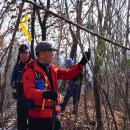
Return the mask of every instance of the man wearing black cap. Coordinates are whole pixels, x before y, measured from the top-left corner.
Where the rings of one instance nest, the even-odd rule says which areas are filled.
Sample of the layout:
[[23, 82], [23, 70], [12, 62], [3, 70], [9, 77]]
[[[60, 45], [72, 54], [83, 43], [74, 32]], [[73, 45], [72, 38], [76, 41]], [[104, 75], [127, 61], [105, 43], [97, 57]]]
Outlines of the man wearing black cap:
[[57, 51], [57, 49], [53, 48], [51, 44], [46, 41], [42, 41], [37, 44], [37, 45], [35, 49], [37, 57], [39, 57], [37, 59], [33, 61], [33, 66], [32, 68], [32, 63], [28, 66], [24, 74], [23, 75], [23, 82], [24, 90], [26, 98], [31, 99], [33, 100], [35, 105], [33, 109], [29, 109], [29, 118], [28, 122], [29, 130], [60, 130], [61, 128], [60, 121], [58, 117], [58, 115], [60, 111], [61, 98], [59, 94], [58, 93], [58, 87], [57, 80], [61, 79], [62, 80], [68, 80], [72, 79], [78, 75], [82, 70], [84, 65], [87, 63], [90, 58], [90, 51], [85, 53], [87, 57], [87, 60], [84, 55], [83, 57], [79, 63], [74, 65], [73, 67], [69, 69], [61, 68], [53, 64], [52, 65], [53, 55], [53, 51]]
[[18, 130], [27, 130], [27, 124], [28, 114], [27, 103], [24, 95], [23, 88], [22, 77], [23, 73], [25, 70], [24, 68], [26, 64], [30, 61], [31, 57], [30, 53], [29, 48], [26, 44], [22, 44], [21, 46], [20, 44], [18, 55], [17, 63], [16, 63], [14, 68], [13, 71], [12, 75], [11, 84], [12, 88], [16, 91], [14, 92], [13, 93], [13, 98], [17, 100], [17, 126]]

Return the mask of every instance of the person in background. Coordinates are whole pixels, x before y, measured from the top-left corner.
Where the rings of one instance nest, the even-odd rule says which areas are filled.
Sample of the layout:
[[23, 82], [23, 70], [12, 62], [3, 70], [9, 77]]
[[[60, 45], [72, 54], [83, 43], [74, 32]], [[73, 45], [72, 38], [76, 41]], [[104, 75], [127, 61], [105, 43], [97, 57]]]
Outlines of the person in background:
[[89, 73], [88, 76], [88, 80], [86, 88], [88, 96], [92, 96], [93, 94], [93, 80], [91, 75]]
[[29, 49], [29, 47], [25, 44], [21, 44], [23, 45], [20, 45], [19, 49], [17, 62], [14, 67], [12, 74], [11, 84], [12, 88], [16, 91], [11, 94], [13, 94], [13, 98], [17, 100], [17, 126], [18, 130], [27, 130], [28, 126], [27, 124], [28, 116], [28, 111], [26, 99], [24, 95], [23, 86], [22, 80], [22, 76], [25, 70], [25, 68], [24, 70], [26, 64], [31, 60], [31, 55]]
[[[77, 76], [72, 79], [68, 81], [67, 90], [67, 91], [64, 98], [63, 103], [61, 105], [61, 111], [65, 111], [65, 108], [71, 96], [72, 98], [73, 96], [73, 114], [76, 114], [77, 113], [80, 97], [81, 85], [83, 76], [82, 73], [79, 73]], [[66, 61], [66, 67], [69, 68], [73, 67], [74, 61], [73, 62], [72, 58], [68, 58]]]
[[74, 65], [71, 69], [62, 68], [53, 64], [52, 63], [54, 55], [53, 52], [58, 50], [54, 48], [53, 48], [51, 44], [46, 41], [42, 41], [37, 44], [35, 48], [37, 59], [27, 65], [26, 70], [23, 76], [23, 82], [24, 90], [26, 97], [26, 98], [30, 99], [34, 101], [34, 107], [31, 109], [29, 109], [29, 118], [28, 122], [29, 130], [60, 130], [61, 128], [61, 123], [59, 118], [58, 117], [60, 111], [61, 97], [59, 93], [58, 92], [58, 85], [57, 80], [61, 79], [62, 80], [68, 80], [72, 79], [78, 75], [83, 69], [83, 66], [87, 63], [90, 58], [90, 50], [89, 52], [85, 52], [86, 57], [87, 55], [87, 60], [84, 55], [83, 57], [79, 63]]

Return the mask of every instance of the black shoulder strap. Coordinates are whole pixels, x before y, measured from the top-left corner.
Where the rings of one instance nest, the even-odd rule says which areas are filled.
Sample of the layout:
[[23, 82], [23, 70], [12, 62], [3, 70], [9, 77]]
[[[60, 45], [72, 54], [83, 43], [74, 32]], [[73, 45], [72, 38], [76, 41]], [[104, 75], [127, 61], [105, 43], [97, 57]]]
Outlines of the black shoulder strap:
[[40, 79], [41, 77], [40, 73], [35, 71], [34, 68], [34, 62], [32, 62], [29, 67], [32, 68], [33, 72], [34, 71], [36, 78], [36, 80]]

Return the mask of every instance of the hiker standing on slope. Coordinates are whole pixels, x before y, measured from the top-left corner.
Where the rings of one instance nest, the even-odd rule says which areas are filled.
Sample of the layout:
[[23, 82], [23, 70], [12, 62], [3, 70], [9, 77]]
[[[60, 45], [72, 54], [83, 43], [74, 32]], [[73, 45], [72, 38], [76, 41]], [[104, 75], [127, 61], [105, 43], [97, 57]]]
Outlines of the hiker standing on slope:
[[53, 55], [53, 51], [57, 51], [57, 49], [53, 48], [51, 44], [46, 41], [42, 41], [37, 44], [37, 45], [35, 49], [37, 57], [38, 58], [29, 64], [28, 64], [25, 72], [23, 76], [23, 82], [24, 90], [26, 97], [26, 98], [31, 99], [34, 101], [34, 108], [29, 110], [29, 121], [28, 119], [29, 130], [52, 130], [54, 126], [54, 130], [60, 130], [61, 128], [61, 124], [59, 119], [57, 115], [59, 114], [60, 110], [60, 106], [58, 106], [62, 103], [60, 101], [60, 97], [58, 91], [58, 87], [57, 80], [61, 79], [62, 80], [68, 80], [72, 79], [78, 75], [83, 69], [83, 66], [87, 63], [90, 58], [90, 52], [85, 52], [87, 59], [86, 59], [84, 55], [83, 57], [79, 63], [74, 65], [73, 67], [69, 69], [61, 68], [53, 64], [52, 65]]
[[28, 126], [27, 124], [28, 114], [28, 109], [26, 99], [24, 95], [23, 87], [22, 78], [23, 73], [25, 70], [24, 68], [26, 65], [31, 59], [31, 55], [29, 49], [29, 47], [25, 44], [21, 44], [23, 45], [20, 45], [18, 54], [18, 58], [17, 62], [14, 67], [12, 74], [11, 84], [12, 88], [16, 91], [14, 92], [13, 93], [13, 98], [17, 100], [17, 126], [18, 130], [27, 130]]
[[[61, 105], [61, 111], [65, 111], [66, 106], [70, 98], [73, 97], [73, 114], [76, 114], [77, 112], [80, 98], [81, 84], [83, 76], [82, 72], [81, 74], [80, 72], [77, 76], [67, 82], [67, 91], [64, 97], [63, 103]], [[66, 61], [66, 67], [69, 68], [73, 67], [74, 61], [73, 62], [72, 58], [68, 58]]]

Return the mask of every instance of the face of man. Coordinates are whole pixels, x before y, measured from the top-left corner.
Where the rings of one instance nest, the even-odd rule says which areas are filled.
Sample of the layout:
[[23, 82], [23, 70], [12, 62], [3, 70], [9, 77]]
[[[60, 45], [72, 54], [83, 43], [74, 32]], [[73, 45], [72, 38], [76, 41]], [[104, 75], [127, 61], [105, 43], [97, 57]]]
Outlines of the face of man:
[[29, 51], [25, 51], [20, 53], [19, 54], [20, 60], [22, 63], [26, 63], [29, 59], [30, 58], [30, 54]]
[[52, 63], [53, 59], [53, 51], [43, 51], [39, 52], [39, 60], [43, 63], [49, 64]]

